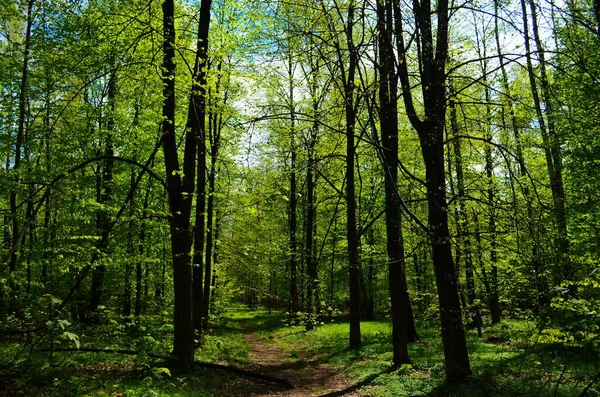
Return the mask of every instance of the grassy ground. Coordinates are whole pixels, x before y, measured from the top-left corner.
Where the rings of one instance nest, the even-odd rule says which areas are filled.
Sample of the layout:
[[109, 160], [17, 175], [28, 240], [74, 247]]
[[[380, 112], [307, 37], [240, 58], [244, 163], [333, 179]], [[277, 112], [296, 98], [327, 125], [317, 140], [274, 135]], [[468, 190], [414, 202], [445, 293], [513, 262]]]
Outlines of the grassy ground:
[[[470, 331], [468, 335], [469, 350], [474, 376], [467, 386], [450, 387], [443, 384], [443, 357], [437, 322], [418, 324], [421, 341], [410, 346], [413, 365], [391, 371], [390, 324], [384, 321], [365, 322], [361, 324], [363, 347], [357, 350], [347, 349], [348, 323], [342, 321], [326, 322], [308, 333], [300, 325], [286, 325], [283, 315], [254, 311], [238, 306], [229, 309], [217, 328], [205, 336], [203, 348], [197, 352], [197, 360], [229, 364], [244, 367], [249, 361], [249, 346], [242, 336], [242, 330], [256, 332], [264, 343], [275, 343], [282, 347], [289, 361], [316, 360], [342, 373], [355, 384], [361, 386], [361, 396], [579, 396], [598, 372], [598, 351], [573, 347], [540, 337], [533, 323], [525, 321], [505, 320], [499, 325], [486, 327], [482, 338]], [[0, 343], [0, 394], [8, 395], [63, 396], [217, 396], [242, 395], [250, 380], [220, 371], [199, 369], [190, 374], [182, 374], [168, 368], [169, 364], [150, 358], [143, 353], [137, 356], [88, 353], [56, 353], [50, 358], [49, 353], [22, 351], [18, 344]], [[135, 330], [113, 323], [101, 328], [71, 330], [80, 337], [81, 345], [102, 348], [122, 348], [167, 355], [170, 349], [171, 331], [162, 318], [147, 318]], [[588, 396], [599, 396], [599, 388], [595, 385], [588, 389]], [[70, 340], [59, 340], [63, 346], [69, 346]]]
[[[299, 352], [334, 366], [359, 384], [365, 385], [362, 394], [368, 396], [579, 396], [598, 372], [598, 352], [583, 348], [567, 347], [562, 343], [549, 343], [538, 336], [533, 322], [506, 319], [501, 324], [485, 327], [483, 337], [478, 337], [475, 331], [468, 331], [468, 346], [474, 376], [469, 384], [458, 387], [444, 385], [442, 348], [438, 323], [432, 322], [419, 325], [420, 342], [411, 344], [410, 349], [413, 364], [394, 371], [389, 368], [392, 356], [390, 339], [391, 325], [387, 322], [377, 321], [361, 323], [363, 347], [357, 350], [347, 348], [349, 326], [347, 322], [327, 322], [317, 327], [314, 331], [306, 332], [302, 326], [286, 326], [282, 317], [268, 315], [264, 312], [255, 312], [245, 323], [247, 328], [255, 330], [265, 336], [264, 340], [282, 345], [292, 358], [298, 356]], [[595, 386], [588, 390], [587, 396], [598, 395], [599, 389]]]

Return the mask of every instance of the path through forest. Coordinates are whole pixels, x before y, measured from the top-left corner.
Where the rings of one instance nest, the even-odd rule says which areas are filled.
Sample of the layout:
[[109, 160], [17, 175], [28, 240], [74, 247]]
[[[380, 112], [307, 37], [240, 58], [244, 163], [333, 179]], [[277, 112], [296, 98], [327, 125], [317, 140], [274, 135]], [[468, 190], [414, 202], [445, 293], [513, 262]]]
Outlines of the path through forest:
[[277, 385], [264, 383], [256, 384], [246, 388], [242, 395], [251, 396], [280, 396], [293, 397], [316, 396], [344, 396], [353, 397], [362, 395], [360, 386], [328, 364], [323, 362], [310, 351], [287, 351], [272, 338], [257, 334], [246, 328], [244, 323], [240, 323], [244, 332], [243, 337], [251, 346], [251, 364], [247, 367], [254, 371], [287, 380], [293, 385], [293, 389], [289, 390]]

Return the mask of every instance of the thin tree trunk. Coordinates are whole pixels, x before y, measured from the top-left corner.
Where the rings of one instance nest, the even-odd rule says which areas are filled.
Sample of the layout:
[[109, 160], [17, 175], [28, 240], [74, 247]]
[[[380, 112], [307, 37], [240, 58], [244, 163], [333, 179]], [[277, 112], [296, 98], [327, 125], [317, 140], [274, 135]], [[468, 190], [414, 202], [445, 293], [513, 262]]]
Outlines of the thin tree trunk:
[[207, 224], [206, 249], [204, 290], [203, 309], [204, 324], [203, 324], [205, 331], [208, 327], [208, 323], [210, 303], [210, 293], [212, 265], [213, 234], [215, 191], [215, 182], [216, 162], [218, 153], [219, 145], [220, 126], [213, 123], [212, 127], [214, 130], [211, 145], [211, 158], [209, 176], [209, 187], [207, 213]]
[[306, 183], [307, 187], [307, 210], [305, 230], [305, 258], [307, 273], [307, 281], [306, 322], [305, 326], [306, 330], [312, 330], [314, 327], [314, 313], [315, 305], [313, 299], [316, 285], [317, 275], [316, 262], [314, 257], [317, 253], [313, 251], [315, 238], [314, 234], [316, 219], [315, 220], [314, 182], [313, 170], [314, 164], [314, 148], [317, 131], [315, 131], [316, 126], [314, 124], [312, 134], [307, 150], [308, 158]]
[[349, 263], [350, 309], [350, 323], [349, 344], [350, 348], [357, 348], [362, 345], [360, 325], [360, 278], [361, 268], [359, 250], [359, 238], [357, 230], [356, 217], [355, 172], [355, 126], [356, 122], [355, 103], [355, 88], [354, 83], [357, 64], [357, 51], [352, 42], [354, 20], [355, 4], [350, 4], [348, 11], [346, 38], [348, 46], [349, 56], [347, 75], [344, 81], [344, 90], [346, 131], [346, 186], [348, 259]]
[[458, 194], [458, 206], [457, 223], [460, 227], [459, 240], [463, 246], [465, 261], [465, 276], [467, 291], [468, 304], [467, 309], [471, 318], [472, 326], [477, 328], [480, 337], [482, 334], [482, 320], [480, 310], [475, 304], [477, 299], [475, 285], [472, 255], [471, 241], [469, 235], [469, 225], [466, 204], [466, 200], [464, 174], [462, 158], [462, 148], [459, 134], [455, 103], [451, 99], [450, 106], [450, 113], [452, 136], [452, 143], [454, 151]]
[[[132, 261], [135, 261], [134, 242], [134, 236], [135, 228], [133, 219], [135, 215], [135, 196], [131, 197], [129, 212], [130, 223], [128, 228], [127, 239], [127, 256], [125, 266], [124, 291], [123, 298], [123, 316], [127, 318], [131, 316], [132, 290], [131, 279], [133, 272], [133, 266]], [[134, 168], [133, 170], [132, 168], [130, 182], [131, 188], [134, 188], [136, 177]]]
[[[21, 157], [26, 125], [27, 97], [27, 91], [31, 41], [31, 31], [33, 23], [33, 10], [34, 0], [29, 0], [27, 4], [27, 18], [22, 71], [19, 92], [19, 115], [17, 133], [15, 143], [15, 155], [12, 170], [17, 174], [21, 164]], [[11, 245], [9, 250], [10, 254], [7, 262], [9, 263], [9, 271], [11, 275], [9, 286], [10, 287], [9, 312], [14, 313], [16, 309], [17, 286], [14, 281], [12, 274], [17, 270], [17, 260], [20, 235], [17, 201], [17, 191], [13, 189], [10, 192], [9, 198], [11, 219], [12, 223]], [[18, 174], [15, 176], [17, 183], [20, 179]]]
[[289, 252], [290, 274], [290, 304], [292, 317], [300, 310], [298, 293], [297, 260], [297, 242], [296, 238], [297, 220], [297, 195], [296, 191], [297, 187], [296, 176], [296, 155], [295, 140], [294, 136], [295, 132], [295, 111], [293, 87], [293, 76], [292, 59], [291, 54], [288, 54], [288, 68], [289, 90], [290, 101], [289, 105], [290, 117], [290, 148], [291, 152], [290, 175], [289, 219]]
[[[110, 75], [108, 85], [108, 114], [106, 126], [106, 138], [104, 150], [104, 155], [108, 158], [103, 162], [102, 173], [102, 177], [100, 181], [100, 196], [98, 202], [101, 206], [108, 206], [112, 199], [113, 187], [113, 176], [114, 160], [110, 157], [114, 156], [113, 137], [115, 126], [114, 114], [115, 110], [116, 78], [114, 70]], [[100, 262], [94, 269], [93, 268], [89, 308], [89, 320], [96, 325], [99, 321], [97, 310], [101, 303], [104, 293], [104, 284], [106, 272], [106, 266]], [[110, 211], [102, 207], [98, 212], [97, 219], [97, 227], [100, 235], [107, 233], [111, 226], [111, 218]], [[99, 129], [102, 130], [102, 124]], [[104, 247], [104, 251], [108, 247]]]
[[[138, 257], [136, 261], [136, 290], [134, 314], [138, 321], [143, 309], [143, 301], [142, 297], [144, 277], [143, 268], [145, 247], [145, 243], [147, 239], [147, 224], [146, 220], [148, 216], [149, 198], [152, 187], [152, 183], [150, 182], [146, 191], [145, 194], [142, 206], [142, 217], [140, 225], [140, 231], [138, 247]], [[147, 287], [148, 278], [147, 276], [144, 281]]]
[[[208, 272], [203, 287], [203, 267], [205, 244], [205, 224], [206, 180], [206, 118], [208, 51], [208, 38], [211, 14], [211, 0], [201, 0], [197, 38], [197, 48], [188, 116], [188, 126], [192, 132], [197, 150], [197, 162], [196, 166], [197, 180], [197, 194], [194, 233], [193, 272], [193, 322], [199, 344], [202, 340], [202, 333], [203, 323], [209, 319], [203, 316], [204, 312], [204, 299], [207, 295], [206, 286], [210, 281], [210, 272]], [[189, 157], [193, 168], [193, 156]]]
[[[499, 323], [501, 319], [501, 310], [499, 302], [497, 255], [496, 217], [495, 196], [495, 188], [493, 174], [493, 169], [492, 148], [489, 144], [484, 147], [485, 155], [485, 163], [486, 175], [488, 187], [487, 192], [489, 214], [488, 228], [490, 235], [490, 254], [491, 276], [489, 280], [490, 288], [489, 303], [493, 325]], [[486, 139], [490, 141], [492, 140], [490, 128], [492, 124], [490, 105], [486, 108], [488, 123], [490, 124], [486, 128]], [[486, 84], [485, 93], [487, 103], [491, 102], [489, 89]], [[486, 267], [482, 266], [484, 272]]]
[[[531, 195], [528, 182], [524, 181], [521, 184], [527, 212], [527, 218], [526, 222], [529, 240], [531, 245], [531, 259], [534, 276], [535, 278], [534, 283], [538, 296], [538, 306], [546, 308], [549, 303], [549, 298], [548, 283], [543, 269], [541, 269], [541, 260], [539, 256], [538, 240], [537, 236], [536, 225], [534, 221], [534, 212]], [[515, 111], [514, 104], [510, 90], [509, 82], [504, 60], [500, 45], [500, 37], [498, 19], [499, 0], [494, 1], [495, 13], [495, 37], [501, 71], [503, 89], [508, 102], [511, 129], [515, 140], [516, 148], [516, 156], [519, 167], [519, 176], [523, 177], [527, 175], [527, 171], [523, 153], [523, 147]], [[519, 220], [518, 217], [515, 221], [518, 227]]]
[[[546, 155], [551, 154], [548, 160], [550, 181], [554, 207], [553, 211], [555, 217], [558, 237], [557, 246], [559, 269], [555, 277], [558, 282], [566, 281], [571, 282], [575, 281], [576, 269], [570, 257], [570, 242], [568, 237], [564, 186], [562, 173], [563, 169], [560, 142], [556, 132], [555, 124], [554, 105], [552, 100], [546, 68], [545, 53], [544, 47], [540, 37], [537, 19], [537, 8], [534, 0], [528, 0], [532, 16], [532, 27], [539, 60], [541, 95], [543, 102], [543, 111], [539, 99], [535, 101], [536, 111], [540, 120], [540, 127], [545, 147], [549, 146]], [[531, 58], [531, 53], [527, 50], [528, 68], [531, 84], [535, 86]], [[524, 14], [524, 28], [528, 47], [529, 43], [524, 5], [522, 5]], [[572, 293], [576, 293], [576, 285], [569, 286]], [[547, 129], [544, 124], [544, 115], [546, 115]]]
[[220, 226], [221, 219], [219, 210], [216, 210], [215, 217], [214, 239], [213, 258], [213, 280], [211, 288], [211, 302], [214, 306], [216, 292], [217, 282], [218, 276], [216, 268], [218, 264], [219, 242], [220, 229], [221, 225]]
[[369, 321], [373, 321], [375, 316], [374, 288], [375, 270], [374, 252], [375, 242], [374, 233], [374, 229], [372, 226], [369, 230], [368, 238], [368, 242], [370, 249], [369, 261], [368, 265], [367, 274], [366, 287], [368, 296], [366, 309], [365, 316], [365, 320]]

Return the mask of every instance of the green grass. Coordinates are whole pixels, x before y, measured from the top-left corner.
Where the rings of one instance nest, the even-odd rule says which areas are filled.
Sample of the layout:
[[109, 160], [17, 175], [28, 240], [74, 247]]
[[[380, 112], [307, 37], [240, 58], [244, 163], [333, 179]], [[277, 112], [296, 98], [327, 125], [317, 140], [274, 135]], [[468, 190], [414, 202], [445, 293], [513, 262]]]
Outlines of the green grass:
[[[243, 332], [256, 332], [265, 343], [276, 343], [284, 349], [288, 361], [298, 363], [316, 361], [337, 370], [354, 384], [361, 383], [361, 396], [503, 396], [550, 396], [565, 397], [578, 396], [598, 371], [599, 355], [595, 348], [570, 346], [539, 334], [533, 322], [505, 318], [501, 324], [485, 327], [483, 337], [478, 337], [474, 331], [468, 331], [468, 345], [473, 373], [471, 381], [466, 385], [455, 387], [444, 384], [443, 352], [438, 324], [432, 321], [418, 324], [420, 341], [409, 346], [413, 364], [397, 370], [391, 368], [391, 325], [384, 321], [363, 322], [361, 326], [363, 347], [359, 349], [347, 348], [349, 325], [344, 321], [326, 322], [307, 333], [301, 325], [289, 325], [282, 314], [270, 315], [264, 310], [249, 310], [242, 306], [231, 306], [218, 323], [218, 327], [205, 335], [203, 346], [196, 354], [197, 360], [243, 366], [249, 363], [249, 345], [243, 338]], [[55, 353], [50, 361], [48, 353], [29, 352], [17, 344], [0, 343], [0, 385], [7, 395], [21, 390], [24, 395], [59, 396], [210, 396], [240, 395], [251, 381], [228, 373], [200, 369], [188, 375], [165, 369], [170, 364], [151, 359], [147, 355], [129, 356], [109, 354], [89, 354]], [[170, 326], [163, 326], [165, 319], [158, 316], [144, 318], [139, 327], [130, 328], [112, 323], [95, 329], [74, 329], [84, 346], [125, 348], [167, 355], [171, 348]], [[588, 396], [600, 395], [596, 384], [588, 391]], [[62, 340], [64, 346], [70, 341]]]
[[[362, 390], [365, 396], [430, 396], [578, 396], [590, 380], [599, 372], [592, 358], [598, 355], [580, 348], [571, 349], [568, 354], [564, 348], [535, 342], [536, 328], [532, 322], [506, 319], [500, 324], [486, 327], [481, 338], [473, 331], [468, 331], [468, 345], [473, 373], [472, 379], [468, 385], [454, 387], [444, 384], [444, 366], [439, 326], [436, 322], [420, 323], [419, 330], [420, 341], [410, 345], [410, 352], [413, 362], [412, 366], [393, 371], [390, 367], [392, 357], [391, 334], [391, 324], [379, 321], [361, 323], [362, 349], [351, 349], [347, 348], [349, 327], [347, 322], [326, 323], [309, 332], [305, 331], [303, 326], [284, 326], [285, 320], [282, 316], [269, 316], [261, 312], [254, 312], [246, 321], [248, 328], [260, 330], [267, 340], [277, 343], [292, 354], [299, 351], [325, 364], [332, 365], [357, 383], [368, 380], [369, 387]], [[592, 388], [588, 395], [598, 395], [598, 389]]]

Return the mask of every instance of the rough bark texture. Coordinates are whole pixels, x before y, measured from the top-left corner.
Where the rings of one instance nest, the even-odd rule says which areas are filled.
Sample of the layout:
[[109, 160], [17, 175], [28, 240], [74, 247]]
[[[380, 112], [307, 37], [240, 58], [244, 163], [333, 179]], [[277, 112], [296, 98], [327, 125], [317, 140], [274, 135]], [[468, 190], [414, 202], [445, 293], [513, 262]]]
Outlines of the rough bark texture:
[[191, 196], [194, 186], [194, 163], [188, 159], [195, 156], [195, 137], [189, 140], [190, 131], [186, 132], [185, 154], [183, 174], [182, 179], [179, 164], [175, 131], [175, 49], [174, 4], [173, 0], [165, 0], [162, 5], [163, 11], [163, 57], [162, 72], [163, 88], [162, 135], [166, 174], [168, 199], [169, 205], [174, 288], [174, 339], [173, 354], [178, 360], [184, 370], [188, 370], [192, 367], [194, 351], [192, 313], [192, 270], [190, 264], [190, 252], [191, 244], [190, 228]]
[[[197, 152], [197, 162], [196, 166], [197, 180], [197, 194], [194, 233], [193, 274], [193, 319], [194, 327], [197, 332], [198, 341], [201, 341], [201, 332], [204, 322], [208, 320], [204, 315], [204, 299], [206, 295], [203, 285], [203, 263], [205, 243], [206, 159], [206, 109], [208, 46], [208, 37], [210, 22], [210, 14], [211, 0], [201, 0], [197, 38], [197, 47], [189, 106], [187, 127], [195, 144], [194, 148]], [[194, 157], [190, 156], [193, 168]], [[210, 286], [210, 271], [207, 277]]]
[[398, 127], [397, 104], [397, 80], [395, 72], [392, 38], [393, 23], [391, 0], [384, 3], [379, 1], [377, 6], [378, 10], [379, 57], [380, 82], [379, 87], [381, 136], [382, 150], [381, 156], [383, 163], [385, 186], [385, 200], [388, 264], [389, 272], [388, 276], [391, 302], [393, 357], [393, 365], [398, 366], [411, 362], [408, 350], [407, 329], [408, 296], [403, 289], [406, 285], [404, 268], [405, 264], [400, 226], [400, 204], [397, 190], [398, 174]]
[[347, 70], [347, 74], [344, 79], [344, 95], [345, 105], [346, 133], [346, 179], [347, 233], [349, 269], [350, 303], [350, 324], [349, 347], [356, 348], [362, 346], [360, 324], [360, 276], [361, 270], [359, 250], [359, 239], [356, 220], [355, 173], [355, 129], [356, 119], [354, 99], [355, 86], [354, 82], [357, 64], [357, 54], [352, 42], [354, 18], [354, 5], [350, 4], [348, 11], [346, 37], [350, 53]]
[[448, 223], [444, 155], [444, 138], [446, 103], [445, 89], [446, 73], [445, 69], [448, 47], [448, 27], [449, 13], [447, 0], [440, 0], [435, 11], [437, 23], [435, 45], [432, 30], [432, 13], [429, 2], [418, 4], [414, 11], [421, 51], [420, 56], [421, 67], [420, 74], [424, 108], [424, 114], [422, 120], [417, 114], [414, 107], [403, 36], [402, 15], [399, 0], [394, 0], [395, 28], [397, 36], [399, 61], [398, 70], [404, 102], [408, 118], [419, 136], [426, 172], [426, 180], [428, 211], [428, 223], [435, 277], [438, 294], [445, 362], [446, 379], [451, 382], [465, 382], [471, 373], [457, 285], [457, 276], [453, 262]]
[[[113, 185], [113, 179], [114, 157], [113, 136], [115, 123], [114, 119], [116, 87], [116, 77], [114, 72], [112, 72], [109, 79], [107, 96], [108, 106], [108, 112], [106, 126], [106, 138], [104, 150], [105, 159], [102, 165], [102, 174], [98, 188], [100, 192], [98, 199], [98, 203], [102, 206], [107, 206], [112, 199]], [[89, 307], [88, 309], [90, 314], [89, 320], [93, 323], [97, 323], [98, 319], [97, 310], [102, 301], [105, 275], [106, 275], [106, 266], [100, 262], [92, 271], [92, 280]], [[106, 232], [111, 226], [111, 216], [109, 210], [102, 208], [98, 211], [97, 218], [97, 227], [100, 235]], [[105, 253], [108, 245], [102, 248], [101, 254]], [[101, 119], [100, 130], [104, 127]]]

